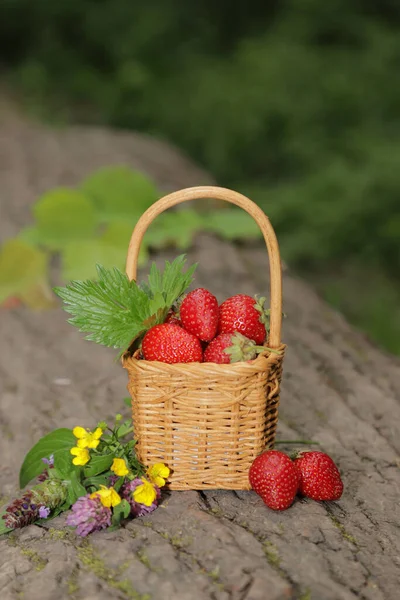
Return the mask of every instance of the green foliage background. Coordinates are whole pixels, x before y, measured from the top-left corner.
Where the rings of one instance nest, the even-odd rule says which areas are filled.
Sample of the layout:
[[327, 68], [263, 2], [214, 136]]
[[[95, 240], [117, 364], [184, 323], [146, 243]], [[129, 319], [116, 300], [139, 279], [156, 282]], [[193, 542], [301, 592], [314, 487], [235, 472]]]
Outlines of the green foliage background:
[[246, 192], [264, 207], [276, 227], [284, 257], [299, 273], [311, 279], [320, 291], [355, 323], [390, 350], [400, 354], [400, 78], [400, 4], [395, 0], [289, 0], [245, 3], [205, 0], [193, 3], [182, 0], [154, 0], [144, 4], [130, 0], [3, 0], [0, 10], [0, 49], [7, 79], [29, 99], [30, 108], [45, 117], [63, 121], [95, 122], [146, 131], [173, 141], [214, 173], [219, 183]]

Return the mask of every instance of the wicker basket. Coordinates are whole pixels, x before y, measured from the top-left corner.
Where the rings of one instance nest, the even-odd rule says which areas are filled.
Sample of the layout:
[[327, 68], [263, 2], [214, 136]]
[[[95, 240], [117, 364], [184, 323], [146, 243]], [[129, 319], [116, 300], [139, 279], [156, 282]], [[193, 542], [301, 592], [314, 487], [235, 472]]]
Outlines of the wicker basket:
[[262, 231], [269, 254], [271, 290], [271, 318], [268, 346], [281, 350], [280, 354], [265, 352], [252, 361], [227, 365], [208, 363], [168, 364], [137, 359], [133, 356], [124, 356], [123, 363], [129, 374], [128, 389], [132, 399], [132, 408], [138, 457], [145, 465], [162, 461], [170, 467], [169, 488], [177, 490], [229, 489], [234, 490], [249, 489], [248, 470], [255, 457], [265, 449], [273, 445], [277, 425], [280, 383], [285, 346], [280, 341], [282, 313], [281, 265], [277, 240], [268, 218], [256, 204], [239, 193], [223, 188], [206, 186], [185, 189], [171, 194], [159, 200], [144, 213], [134, 229], [129, 247], [127, 262], [127, 273], [130, 279], [136, 278], [138, 254], [144, 234], [154, 218], [170, 207], [189, 200], [211, 198], [227, 201], [241, 207], [253, 217]]

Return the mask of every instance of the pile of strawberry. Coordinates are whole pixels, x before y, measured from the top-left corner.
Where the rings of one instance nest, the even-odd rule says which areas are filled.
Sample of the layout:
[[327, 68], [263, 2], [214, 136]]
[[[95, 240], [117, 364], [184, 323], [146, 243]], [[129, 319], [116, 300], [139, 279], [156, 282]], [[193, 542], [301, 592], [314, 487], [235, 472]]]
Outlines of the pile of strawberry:
[[197, 288], [185, 296], [180, 304], [179, 309], [170, 311], [165, 323], [154, 326], [147, 331], [143, 339], [141, 348], [143, 359], [150, 361], [158, 361], [168, 363], [208, 362], [229, 364], [235, 362], [252, 360], [267, 348], [263, 345], [267, 338], [269, 319], [269, 311], [264, 308], [265, 298], [256, 299], [248, 295], [240, 294], [230, 297], [219, 306], [216, 297], [204, 288]]
[[269, 508], [276, 510], [285, 510], [291, 506], [297, 494], [318, 501], [336, 501], [341, 497], [343, 490], [343, 485], [338, 468], [328, 455], [319, 451], [300, 452], [293, 460], [285, 453], [275, 450], [269, 450], [259, 455], [254, 461], [249, 470], [249, 480], [253, 489], [262, 499]]

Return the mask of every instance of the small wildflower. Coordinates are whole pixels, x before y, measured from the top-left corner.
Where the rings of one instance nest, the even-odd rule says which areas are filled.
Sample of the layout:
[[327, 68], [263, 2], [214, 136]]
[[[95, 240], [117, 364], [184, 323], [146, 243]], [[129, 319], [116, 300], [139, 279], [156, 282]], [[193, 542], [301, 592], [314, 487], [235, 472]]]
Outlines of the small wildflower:
[[143, 485], [143, 479], [137, 478], [124, 484], [121, 489], [121, 493], [122, 497], [128, 501], [131, 507], [131, 514], [134, 516], [142, 516], [152, 512], [157, 508], [159, 499], [160, 499], [161, 495], [160, 489], [156, 486], [154, 486], [155, 494], [155, 499], [149, 506], [136, 501], [134, 497], [135, 491]]
[[157, 496], [156, 491], [154, 485], [145, 479], [141, 479], [141, 484], [135, 489], [133, 493], [133, 497], [136, 502], [140, 504], [144, 504], [146, 506], [151, 506]]
[[52, 454], [48, 457], [50, 458], [43, 458], [41, 459], [43, 463], [44, 463], [51, 467], [54, 466], [54, 455]]
[[163, 463], [156, 463], [147, 469], [147, 474], [150, 480], [160, 488], [164, 486], [168, 477], [170, 473], [170, 469]]
[[75, 457], [72, 461], [74, 465], [78, 466], [82, 466], [86, 464], [90, 459], [89, 451], [85, 448], [84, 448], [75, 447], [71, 448], [70, 453]]
[[48, 518], [48, 517], [50, 513], [50, 508], [43, 506], [42, 505], [39, 509], [38, 513], [40, 518], [44, 519]]
[[99, 497], [91, 497], [89, 494], [79, 498], [74, 504], [71, 509], [72, 513], [67, 517], [66, 522], [67, 525], [76, 527], [76, 533], [83, 537], [87, 536], [89, 533], [103, 529], [111, 525], [111, 509], [103, 505]]
[[21, 528], [26, 526], [32, 523], [38, 519], [40, 506], [36, 503], [32, 491], [25, 492], [21, 498], [16, 499], [7, 506], [5, 513], [3, 516], [5, 526], [10, 529]]
[[77, 439], [77, 448], [86, 448], [95, 449], [99, 444], [103, 431], [99, 426], [94, 432], [90, 432], [90, 431], [78, 426], [73, 429], [73, 434]]
[[102, 484], [100, 487], [101, 489], [91, 494], [90, 497], [91, 499], [98, 497], [100, 500], [103, 506], [108, 507], [114, 507], [121, 503], [121, 498], [117, 492], [112, 487], [108, 488]]
[[129, 473], [129, 469], [127, 468], [125, 460], [120, 458], [114, 458], [111, 468], [111, 472], [112, 470], [116, 475], [120, 476], [124, 476], [128, 474]]

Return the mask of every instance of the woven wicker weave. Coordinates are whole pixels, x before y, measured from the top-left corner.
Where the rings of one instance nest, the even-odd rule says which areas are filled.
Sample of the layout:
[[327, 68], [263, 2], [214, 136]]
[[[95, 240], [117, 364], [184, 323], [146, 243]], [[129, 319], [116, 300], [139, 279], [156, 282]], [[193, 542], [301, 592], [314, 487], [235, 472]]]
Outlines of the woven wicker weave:
[[132, 399], [132, 409], [138, 457], [146, 465], [156, 462], [165, 462], [171, 469], [169, 489], [249, 489], [248, 470], [255, 457], [266, 448], [271, 447], [274, 442], [278, 416], [279, 393], [285, 347], [280, 340], [282, 309], [281, 269], [277, 239], [267, 217], [255, 203], [239, 194], [227, 189], [207, 186], [185, 189], [162, 198], [146, 211], [135, 227], [128, 252], [127, 273], [131, 279], [136, 278], [138, 253], [145, 232], [155, 217], [168, 208], [184, 201], [201, 198], [214, 198], [227, 201], [242, 207], [256, 220], [263, 234], [269, 253], [271, 288], [271, 320], [268, 344], [272, 348], [280, 350], [280, 354], [265, 352], [254, 361], [224, 365], [209, 363], [170, 364], [140, 360], [133, 356], [124, 356], [123, 363], [129, 374], [128, 389]]

